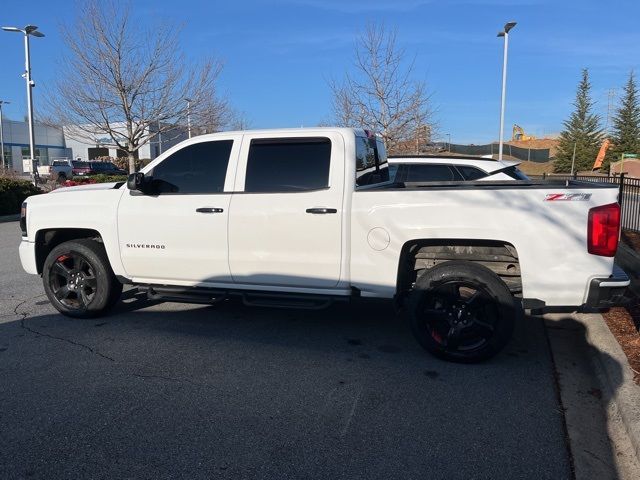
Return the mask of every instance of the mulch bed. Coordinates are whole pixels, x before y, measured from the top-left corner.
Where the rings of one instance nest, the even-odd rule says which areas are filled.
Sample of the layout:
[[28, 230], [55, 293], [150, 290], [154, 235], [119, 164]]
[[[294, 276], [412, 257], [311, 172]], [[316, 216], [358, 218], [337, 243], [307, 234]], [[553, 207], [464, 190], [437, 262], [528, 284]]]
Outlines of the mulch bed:
[[640, 253], [640, 233], [626, 230], [623, 230], [621, 234], [621, 241], [629, 247], [639, 253]]
[[[628, 359], [630, 365], [634, 372], [634, 379], [640, 386], [640, 298], [633, 296], [633, 301], [626, 307], [616, 307], [603, 314], [606, 323], [613, 334], [621, 346]], [[623, 243], [640, 254], [640, 234], [636, 232], [623, 231], [621, 239]], [[630, 291], [628, 295], [633, 295]]]
[[605, 321], [626, 355], [630, 365], [634, 372], [634, 380], [640, 386], [640, 302], [636, 297], [634, 304], [627, 307], [616, 307], [611, 309], [603, 314]]

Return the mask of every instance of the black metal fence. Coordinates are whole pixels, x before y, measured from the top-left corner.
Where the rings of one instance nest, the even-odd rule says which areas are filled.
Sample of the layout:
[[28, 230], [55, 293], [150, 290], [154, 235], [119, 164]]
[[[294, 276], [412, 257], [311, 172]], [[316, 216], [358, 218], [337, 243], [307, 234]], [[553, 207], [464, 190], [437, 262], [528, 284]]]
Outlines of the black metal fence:
[[619, 186], [619, 200], [621, 207], [621, 220], [622, 228], [633, 231], [640, 232], [640, 179], [632, 178], [626, 178], [624, 174], [616, 176], [592, 175], [571, 175], [545, 174], [541, 176], [529, 176], [533, 178], [564, 180], [568, 180], [572, 179], [591, 182], [606, 183], [612, 183]]

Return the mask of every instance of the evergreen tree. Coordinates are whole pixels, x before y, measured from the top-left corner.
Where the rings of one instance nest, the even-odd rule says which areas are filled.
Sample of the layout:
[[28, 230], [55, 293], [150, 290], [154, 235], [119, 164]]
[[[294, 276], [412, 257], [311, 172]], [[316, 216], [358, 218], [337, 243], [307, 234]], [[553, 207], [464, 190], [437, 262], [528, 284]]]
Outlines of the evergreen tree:
[[631, 153], [640, 154], [640, 100], [638, 96], [638, 91], [633, 71], [632, 71], [626, 84], [621, 102], [613, 118], [611, 140], [613, 144], [608, 153], [603, 166], [603, 171], [608, 172], [610, 162], [614, 162], [620, 160], [623, 153]]
[[590, 94], [591, 85], [589, 80], [588, 71], [585, 67], [582, 71], [582, 78], [579, 84], [574, 103], [575, 110], [564, 123], [564, 129], [561, 134], [554, 164], [554, 172], [571, 172], [572, 158], [575, 144], [575, 171], [591, 170], [604, 136], [600, 123], [600, 116], [592, 112], [594, 103], [591, 99]]

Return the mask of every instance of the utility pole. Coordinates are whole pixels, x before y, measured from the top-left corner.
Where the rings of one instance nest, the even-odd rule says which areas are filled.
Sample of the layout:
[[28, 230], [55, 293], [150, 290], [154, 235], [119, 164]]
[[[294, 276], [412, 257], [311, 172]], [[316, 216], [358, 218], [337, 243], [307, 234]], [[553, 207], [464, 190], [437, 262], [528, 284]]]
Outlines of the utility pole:
[[497, 36], [500, 37], [504, 37], [503, 63], [502, 76], [501, 110], [500, 117], [499, 147], [498, 158], [501, 162], [503, 158], [503, 145], [504, 123], [506, 92], [507, 69], [508, 49], [508, 42], [509, 32], [516, 24], [516, 22], [512, 21], [506, 23], [503, 31], [499, 32]]
[[4, 145], [3, 130], [3, 118], [2, 105], [11, 103], [8, 101], [0, 100], [0, 152], [2, 168], [5, 169], [7, 168], [5, 161]]
[[188, 138], [192, 138], [191, 125], [191, 99], [188, 98], [184, 100], [187, 102], [187, 113], [188, 131]]
[[609, 89], [607, 95], [608, 99], [607, 102], [607, 110], [605, 127], [604, 130], [608, 137], [609, 135], [609, 129], [611, 114], [613, 106], [613, 102], [615, 98], [616, 94], [616, 90], [614, 89]]
[[574, 142], [574, 146], [572, 158], [571, 175], [572, 176], [574, 175], [575, 161], [576, 152], [577, 142]]
[[25, 72], [23, 76], [26, 80], [27, 96], [28, 117], [31, 167], [35, 186], [37, 186], [39, 181], [39, 176], [37, 166], [37, 162], [35, 158], [35, 144], [32, 95], [32, 90], [35, 84], [31, 77], [30, 51], [29, 40], [29, 36], [44, 37], [45, 35], [37, 30], [38, 26], [28, 25], [22, 29], [15, 27], [2, 27], [3, 31], [16, 32], [24, 34], [25, 58]]

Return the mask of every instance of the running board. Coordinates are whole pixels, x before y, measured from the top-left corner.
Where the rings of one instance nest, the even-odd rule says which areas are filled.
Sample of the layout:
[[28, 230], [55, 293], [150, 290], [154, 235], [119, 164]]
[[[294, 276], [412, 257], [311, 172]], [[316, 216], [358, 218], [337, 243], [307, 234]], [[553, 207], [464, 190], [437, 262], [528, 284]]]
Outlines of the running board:
[[[279, 292], [262, 292], [218, 289], [202, 287], [193, 287], [139, 284], [137, 288], [146, 293], [149, 300], [207, 304], [215, 304], [231, 296], [237, 296], [241, 297], [244, 305], [254, 307], [267, 307], [274, 308], [320, 310], [328, 307], [336, 301], [349, 301], [350, 296], [329, 296], [314, 294], [306, 294]], [[353, 292], [351, 296], [359, 296]]]
[[254, 307], [266, 307], [288, 309], [297, 309], [320, 310], [328, 307], [334, 302], [334, 298], [328, 298], [323, 296], [301, 295], [289, 294], [291, 295], [257, 294], [242, 294], [242, 300], [244, 305]]
[[146, 291], [149, 300], [155, 300], [179, 302], [209, 304], [214, 304], [223, 300], [228, 296], [228, 292], [221, 290], [214, 290], [209, 288], [169, 286], [138, 286], [142, 291]]

